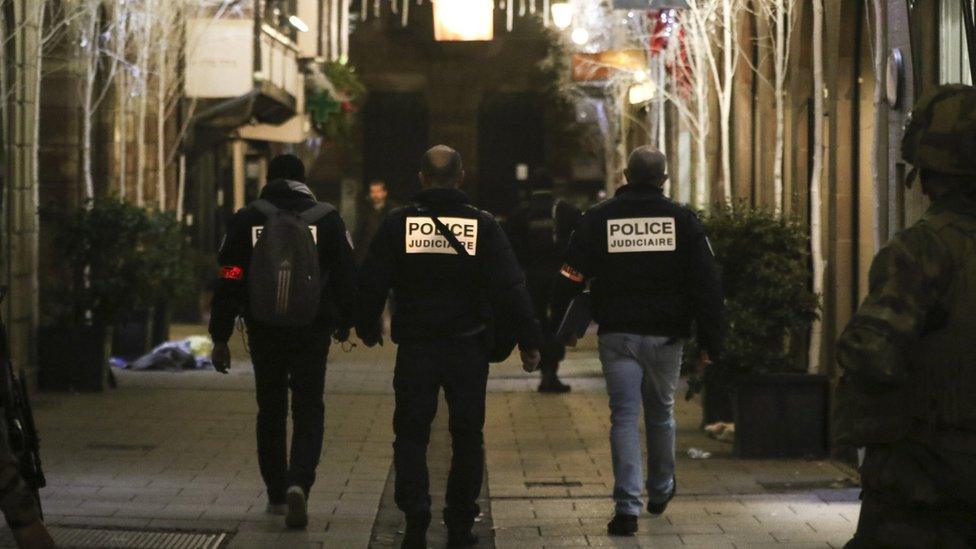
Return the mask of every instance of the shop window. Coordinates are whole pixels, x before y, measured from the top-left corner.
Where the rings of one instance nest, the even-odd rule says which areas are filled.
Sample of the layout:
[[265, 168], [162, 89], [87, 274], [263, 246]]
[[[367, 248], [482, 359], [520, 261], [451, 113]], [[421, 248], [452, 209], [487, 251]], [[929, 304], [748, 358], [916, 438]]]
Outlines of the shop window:
[[940, 83], [956, 83], [973, 84], [973, 76], [970, 66], [969, 50], [963, 5], [960, 0], [940, 0]]

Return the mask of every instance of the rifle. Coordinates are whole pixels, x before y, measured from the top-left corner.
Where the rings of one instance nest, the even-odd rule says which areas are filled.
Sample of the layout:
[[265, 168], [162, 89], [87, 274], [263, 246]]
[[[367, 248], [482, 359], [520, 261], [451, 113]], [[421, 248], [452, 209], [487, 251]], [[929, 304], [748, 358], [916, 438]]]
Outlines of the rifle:
[[[5, 423], [10, 451], [17, 461], [20, 474], [33, 494], [40, 510], [40, 501], [39, 490], [46, 486], [46, 479], [42, 469], [39, 448], [40, 441], [35, 424], [27, 386], [27, 374], [22, 369], [19, 376], [15, 374], [9, 352], [6, 327], [0, 317], [0, 384], [0, 405]], [[0, 287], [0, 305], [8, 293], [8, 287]]]

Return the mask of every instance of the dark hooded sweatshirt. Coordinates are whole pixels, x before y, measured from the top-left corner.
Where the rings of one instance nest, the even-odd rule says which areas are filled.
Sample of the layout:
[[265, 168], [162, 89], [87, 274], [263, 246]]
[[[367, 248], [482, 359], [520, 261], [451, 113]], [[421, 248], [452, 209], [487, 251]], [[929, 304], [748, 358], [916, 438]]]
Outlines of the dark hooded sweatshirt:
[[[266, 217], [251, 205], [237, 212], [229, 222], [226, 235], [217, 254], [221, 270], [212, 302], [210, 333], [215, 342], [226, 342], [232, 334], [236, 317], [243, 316], [249, 326], [260, 327], [248, 314], [247, 273], [252, 251], [252, 228], [265, 224]], [[346, 329], [352, 326], [356, 286], [356, 275], [352, 249], [346, 228], [338, 212], [334, 211], [315, 222], [321, 272], [326, 282], [318, 315], [312, 326], [328, 334], [334, 329]], [[263, 189], [261, 196], [279, 208], [301, 212], [316, 204], [315, 197], [306, 185], [294, 181], [274, 180]]]

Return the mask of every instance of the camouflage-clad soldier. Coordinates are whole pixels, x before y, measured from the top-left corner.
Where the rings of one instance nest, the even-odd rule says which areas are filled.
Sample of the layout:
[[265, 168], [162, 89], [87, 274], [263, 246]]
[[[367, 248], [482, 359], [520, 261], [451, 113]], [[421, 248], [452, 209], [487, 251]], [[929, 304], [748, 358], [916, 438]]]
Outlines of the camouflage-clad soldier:
[[976, 299], [976, 88], [955, 85], [940, 87], [918, 101], [906, 129], [902, 152], [905, 161], [912, 164], [933, 204], [918, 223], [897, 235], [877, 256], [870, 271], [870, 293], [838, 342], [838, 360], [843, 373], [838, 389], [839, 444], [867, 448], [861, 470], [862, 506], [857, 532], [847, 547], [943, 547], [976, 547]]
[[40, 519], [40, 511], [37, 500], [21, 476], [17, 460], [10, 451], [5, 420], [0, 420], [0, 508], [12, 532], [19, 547], [33, 549], [52, 548], [55, 544]]

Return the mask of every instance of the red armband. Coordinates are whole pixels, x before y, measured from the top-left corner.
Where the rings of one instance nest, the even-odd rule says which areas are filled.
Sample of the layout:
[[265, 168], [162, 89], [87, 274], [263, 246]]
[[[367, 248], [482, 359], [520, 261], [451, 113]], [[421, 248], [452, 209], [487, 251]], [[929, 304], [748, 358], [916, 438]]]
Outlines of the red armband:
[[220, 270], [220, 278], [226, 280], [242, 280], [244, 272], [240, 266], [223, 266]]
[[584, 282], [585, 278], [583, 274], [579, 271], [572, 267], [568, 264], [564, 264], [561, 269], [560, 272], [563, 276], [576, 283], [580, 283]]

